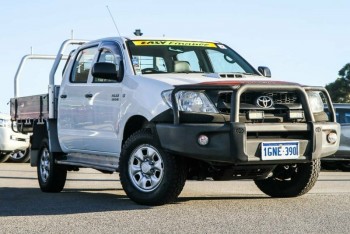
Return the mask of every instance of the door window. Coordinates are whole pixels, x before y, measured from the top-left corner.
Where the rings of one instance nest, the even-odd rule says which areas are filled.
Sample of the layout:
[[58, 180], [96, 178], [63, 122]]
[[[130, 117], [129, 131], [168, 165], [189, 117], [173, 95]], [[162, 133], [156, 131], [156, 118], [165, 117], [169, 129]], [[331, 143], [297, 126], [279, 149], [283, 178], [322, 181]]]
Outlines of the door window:
[[75, 60], [72, 72], [70, 81], [73, 83], [85, 83], [87, 82], [91, 67], [95, 53], [96, 53], [97, 47], [89, 47], [91, 48], [87, 48], [80, 51]]

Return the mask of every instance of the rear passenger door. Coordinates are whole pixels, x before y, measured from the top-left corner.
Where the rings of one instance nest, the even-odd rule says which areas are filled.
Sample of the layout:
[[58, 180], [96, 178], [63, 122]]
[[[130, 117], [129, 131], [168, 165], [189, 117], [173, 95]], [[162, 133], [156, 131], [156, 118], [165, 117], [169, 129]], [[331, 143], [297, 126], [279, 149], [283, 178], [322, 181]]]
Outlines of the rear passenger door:
[[58, 134], [62, 149], [66, 152], [77, 152], [86, 150], [86, 139], [90, 133], [87, 126], [91, 118], [91, 111], [86, 107], [90, 99], [91, 86], [88, 82], [89, 78], [91, 75], [91, 67], [95, 59], [98, 49], [98, 44], [95, 45], [90, 45], [81, 49], [76, 54], [73, 65], [67, 68], [70, 73], [69, 75], [69, 79], [65, 78], [60, 89], [58, 105]]

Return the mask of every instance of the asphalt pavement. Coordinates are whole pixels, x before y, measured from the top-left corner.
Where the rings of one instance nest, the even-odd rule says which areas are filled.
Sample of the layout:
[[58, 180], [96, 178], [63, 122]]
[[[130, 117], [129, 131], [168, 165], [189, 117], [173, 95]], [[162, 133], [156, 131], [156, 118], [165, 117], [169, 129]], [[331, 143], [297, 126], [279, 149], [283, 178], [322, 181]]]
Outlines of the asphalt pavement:
[[321, 172], [319, 179], [314, 188], [306, 195], [296, 198], [273, 199], [260, 192], [252, 181], [187, 181], [184, 189], [176, 203], [155, 207], [138, 205], [128, 199], [121, 187], [118, 174], [104, 174], [91, 169], [82, 169], [78, 172], [69, 172], [65, 189], [60, 193], [44, 193], [40, 191], [37, 180], [36, 169], [31, 167], [27, 164], [3, 163], [0, 167], [0, 233], [142, 233], [315, 233], [350, 233], [350, 172], [326, 171]]

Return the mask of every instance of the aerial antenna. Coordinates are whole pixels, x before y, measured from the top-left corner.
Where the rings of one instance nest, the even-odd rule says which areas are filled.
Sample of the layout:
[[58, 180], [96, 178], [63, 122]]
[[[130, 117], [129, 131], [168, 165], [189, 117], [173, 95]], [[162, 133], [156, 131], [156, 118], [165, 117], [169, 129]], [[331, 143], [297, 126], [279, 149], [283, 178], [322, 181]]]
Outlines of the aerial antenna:
[[106, 5], [106, 7], [111, 17], [115, 27], [120, 37], [121, 37], [121, 35], [118, 28], [113, 16], [111, 13], [111, 12], [108, 5]]
[[74, 39], [74, 31], [75, 30], [71, 29], [71, 39]]

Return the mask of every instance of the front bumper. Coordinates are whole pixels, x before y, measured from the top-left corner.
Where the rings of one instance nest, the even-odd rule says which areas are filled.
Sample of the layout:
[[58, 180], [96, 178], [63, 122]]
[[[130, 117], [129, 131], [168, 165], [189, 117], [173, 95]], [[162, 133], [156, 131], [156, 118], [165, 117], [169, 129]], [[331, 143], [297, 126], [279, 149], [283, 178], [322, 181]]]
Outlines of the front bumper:
[[[235, 86], [218, 86], [188, 85], [176, 86], [171, 95], [172, 106], [173, 110], [173, 124], [167, 123], [160, 123], [156, 124], [156, 131], [158, 135], [161, 146], [166, 150], [174, 154], [212, 162], [236, 164], [280, 164], [300, 162], [306, 162], [333, 154], [336, 152], [339, 146], [339, 139], [333, 144], [329, 143], [327, 139], [327, 135], [332, 132], [337, 134], [340, 138], [340, 125], [335, 122], [335, 112], [328, 93], [323, 87], [302, 87], [295, 85], [284, 85], [252, 84], [254, 83]], [[252, 123], [244, 122], [240, 121], [240, 101], [241, 97], [244, 92], [267, 91], [283, 91], [294, 92], [298, 94], [305, 116], [305, 121], [301, 122], [278, 122], [270, 123], [266, 122]], [[176, 97], [176, 93], [185, 90], [224, 90], [232, 92], [230, 103], [229, 121], [214, 123], [199, 123], [195, 119], [190, 123], [182, 121], [182, 116], [179, 109]], [[299, 141], [299, 156], [295, 159], [282, 159], [262, 161], [261, 148], [263, 142]], [[328, 122], [316, 120], [309, 104], [308, 96], [306, 92], [309, 90], [322, 92], [329, 106], [330, 118]], [[209, 139], [209, 143], [205, 146], [198, 144], [198, 139], [200, 135], [206, 135]]]
[[[234, 164], [274, 164], [287, 163], [304, 162], [334, 154], [338, 148], [339, 144], [339, 140], [334, 144], [328, 143], [327, 138], [328, 132], [334, 132], [340, 135], [340, 128], [338, 124], [333, 122], [321, 123], [289, 123], [279, 124], [257, 123], [253, 124], [243, 123], [230, 123], [214, 124], [157, 124], [156, 129], [161, 146], [166, 150], [174, 154], [193, 158], [211, 162], [218, 162]], [[261, 158], [261, 143], [269, 141], [299, 141], [300, 149], [299, 158], [295, 159], [264, 161]], [[203, 146], [198, 143], [198, 137], [205, 134], [209, 139], [209, 143]]]

